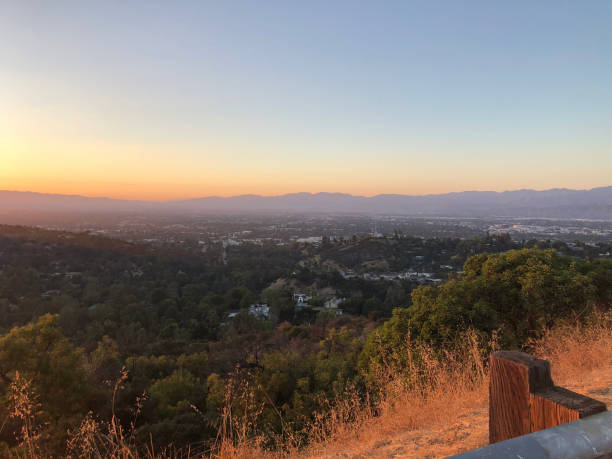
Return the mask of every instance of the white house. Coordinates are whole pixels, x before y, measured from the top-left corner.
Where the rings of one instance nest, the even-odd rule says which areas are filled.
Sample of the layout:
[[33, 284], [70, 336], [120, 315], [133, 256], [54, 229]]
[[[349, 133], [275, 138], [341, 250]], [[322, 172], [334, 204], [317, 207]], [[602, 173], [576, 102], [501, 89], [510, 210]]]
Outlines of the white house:
[[302, 293], [294, 293], [293, 295], [293, 299], [296, 303], [296, 306], [301, 307], [303, 307], [308, 306], [308, 302], [311, 298], [312, 297]]
[[270, 309], [268, 305], [266, 304], [251, 304], [249, 307], [249, 314], [257, 318], [264, 319], [270, 318], [269, 317], [270, 313]]
[[338, 298], [334, 296], [326, 301], [325, 300], [324, 307], [327, 309], [337, 309], [339, 304], [343, 301], [344, 301], [344, 298]]

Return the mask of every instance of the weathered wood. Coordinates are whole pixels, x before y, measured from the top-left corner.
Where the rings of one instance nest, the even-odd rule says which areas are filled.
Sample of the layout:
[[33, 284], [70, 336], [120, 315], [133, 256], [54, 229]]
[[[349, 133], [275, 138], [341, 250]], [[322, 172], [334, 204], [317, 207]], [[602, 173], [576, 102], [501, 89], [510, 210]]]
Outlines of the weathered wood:
[[606, 405], [601, 402], [558, 386], [555, 386], [530, 395], [530, 417], [531, 431], [533, 432], [580, 419], [606, 410]]
[[539, 359], [519, 351], [502, 351], [493, 353], [490, 358], [489, 415], [489, 441], [493, 443], [579, 419], [606, 410], [605, 404], [593, 399], [553, 385], [548, 361]]
[[549, 363], [544, 360], [537, 359], [525, 353], [514, 351], [500, 351], [492, 354], [490, 358], [490, 376], [489, 395], [490, 399], [489, 420], [489, 438], [491, 443], [504, 440], [529, 433], [531, 430], [529, 413], [530, 409], [530, 393], [551, 385]]

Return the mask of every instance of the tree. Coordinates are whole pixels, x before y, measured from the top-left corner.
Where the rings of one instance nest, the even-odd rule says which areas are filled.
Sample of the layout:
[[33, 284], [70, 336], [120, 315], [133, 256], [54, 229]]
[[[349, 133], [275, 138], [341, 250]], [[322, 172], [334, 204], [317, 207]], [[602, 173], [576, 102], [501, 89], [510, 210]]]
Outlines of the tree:
[[162, 418], [168, 418], [173, 416], [181, 406], [189, 403], [196, 390], [201, 389], [199, 379], [195, 377], [187, 370], [180, 368], [167, 377], [159, 380], [158, 380], [150, 387], [149, 391], [153, 400], [157, 401], [159, 413]]
[[408, 310], [403, 308], [397, 308], [393, 310], [392, 317], [381, 326], [375, 330], [368, 334], [365, 345], [359, 356], [358, 365], [361, 372], [365, 377], [368, 383], [373, 385], [380, 376], [381, 371], [397, 373], [406, 369], [408, 364], [408, 356], [406, 352], [406, 344], [410, 337], [410, 314]]
[[48, 314], [39, 318], [36, 322], [20, 327], [16, 327], [0, 338], [0, 391], [3, 400], [6, 400], [9, 385], [14, 381], [17, 371], [21, 378], [31, 381], [33, 391], [38, 394], [42, 412], [41, 419], [43, 423], [49, 423], [49, 441], [58, 445], [62, 444], [66, 436], [67, 427], [78, 425], [86, 409], [86, 400], [88, 388], [82, 351], [75, 349], [63, 335], [58, 325], [58, 316]]
[[515, 347], [523, 345], [529, 338], [538, 336], [544, 329], [551, 326], [557, 318], [567, 317], [591, 307], [596, 300], [597, 288], [590, 277], [580, 272], [580, 265], [573, 259], [559, 255], [552, 250], [522, 249], [496, 254], [482, 254], [469, 258], [464, 265], [464, 276], [450, 281], [438, 287], [418, 287], [412, 294], [413, 305], [409, 308], [411, 329], [415, 336], [436, 343], [453, 340], [461, 330], [469, 327], [488, 333], [501, 328], [502, 346]]

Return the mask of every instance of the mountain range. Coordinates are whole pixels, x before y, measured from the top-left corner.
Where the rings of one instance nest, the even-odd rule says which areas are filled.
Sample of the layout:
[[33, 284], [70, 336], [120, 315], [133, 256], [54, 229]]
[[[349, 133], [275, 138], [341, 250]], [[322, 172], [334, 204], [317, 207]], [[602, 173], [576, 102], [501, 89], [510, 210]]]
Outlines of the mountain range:
[[339, 193], [295, 193], [276, 196], [244, 195], [229, 197], [206, 197], [186, 200], [164, 201], [139, 201], [14, 191], [0, 191], [0, 213], [15, 212], [71, 213], [156, 212], [182, 212], [195, 213], [228, 212], [234, 213], [249, 212], [341, 213], [354, 213], [462, 217], [479, 217], [506, 216], [540, 218], [582, 218], [612, 220], [612, 185], [588, 190], [554, 189], [541, 191], [531, 190], [520, 190], [499, 192], [487, 191], [471, 191], [417, 196], [396, 194], [382, 194], [370, 197]]

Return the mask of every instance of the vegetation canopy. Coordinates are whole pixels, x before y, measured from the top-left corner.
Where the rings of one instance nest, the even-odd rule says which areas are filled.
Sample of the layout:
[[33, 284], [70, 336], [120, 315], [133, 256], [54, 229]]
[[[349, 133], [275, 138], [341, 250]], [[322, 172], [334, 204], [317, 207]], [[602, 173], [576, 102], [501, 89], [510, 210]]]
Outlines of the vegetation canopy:
[[[435, 386], [436, 363], [448, 358], [470, 368], [464, 375], [466, 387], [483, 379], [485, 373], [484, 358], [493, 347], [525, 348], [560, 324], [589, 322], [612, 305], [612, 260], [569, 257], [551, 248], [520, 248], [506, 237], [431, 241], [399, 237], [381, 242], [372, 239], [354, 240], [336, 244], [326, 241], [316, 248], [301, 245], [246, 247], [229, 250], [224, 260], [213, 250], [198, 254], [179, 248], [155, 248], [85, 235], [6, 227], [0, 241], [2, 260], [0, 275], [0, 382], [1, 412], [0, 447], [3, 454], [16, 455], [33, 447], [40, 456], [66, 456], [88, 428], [99, 433], [91, 449], [109, 455], [116, 439], [131, 450], [155, 454], [172, 450], [207, 455], [232, 442], [255, 442], [260, 448], [302, 448], [334, 431], [332, 419], [344, 405], [343, 423], [357, 421], [357, 411], [376, 415], [389, 400], [389, 383], [424, 393]], [[465, 258], [462, 272], [447, 275], [446, 282], [423, 284], [408, 280], [366, 280], [338, 274], [338, 262], [355, 270], [378, 252], [391, 250], [390, 263], [430, 263], [441, 255], [449, 264]], [[344, 299], [345, 315], [321, 311], [323, 301], [316, 296], [331, 291]], [[311, 291], [314, 306], [295, 306], [291, 289]], [[251, 304], [265, 303], [271, 308], [269, 316], [259, 317], [249, 312]], [[470, 253], [486, 247], [498, 253]], [[416, 247], [425, 255], [414, 256]]]

